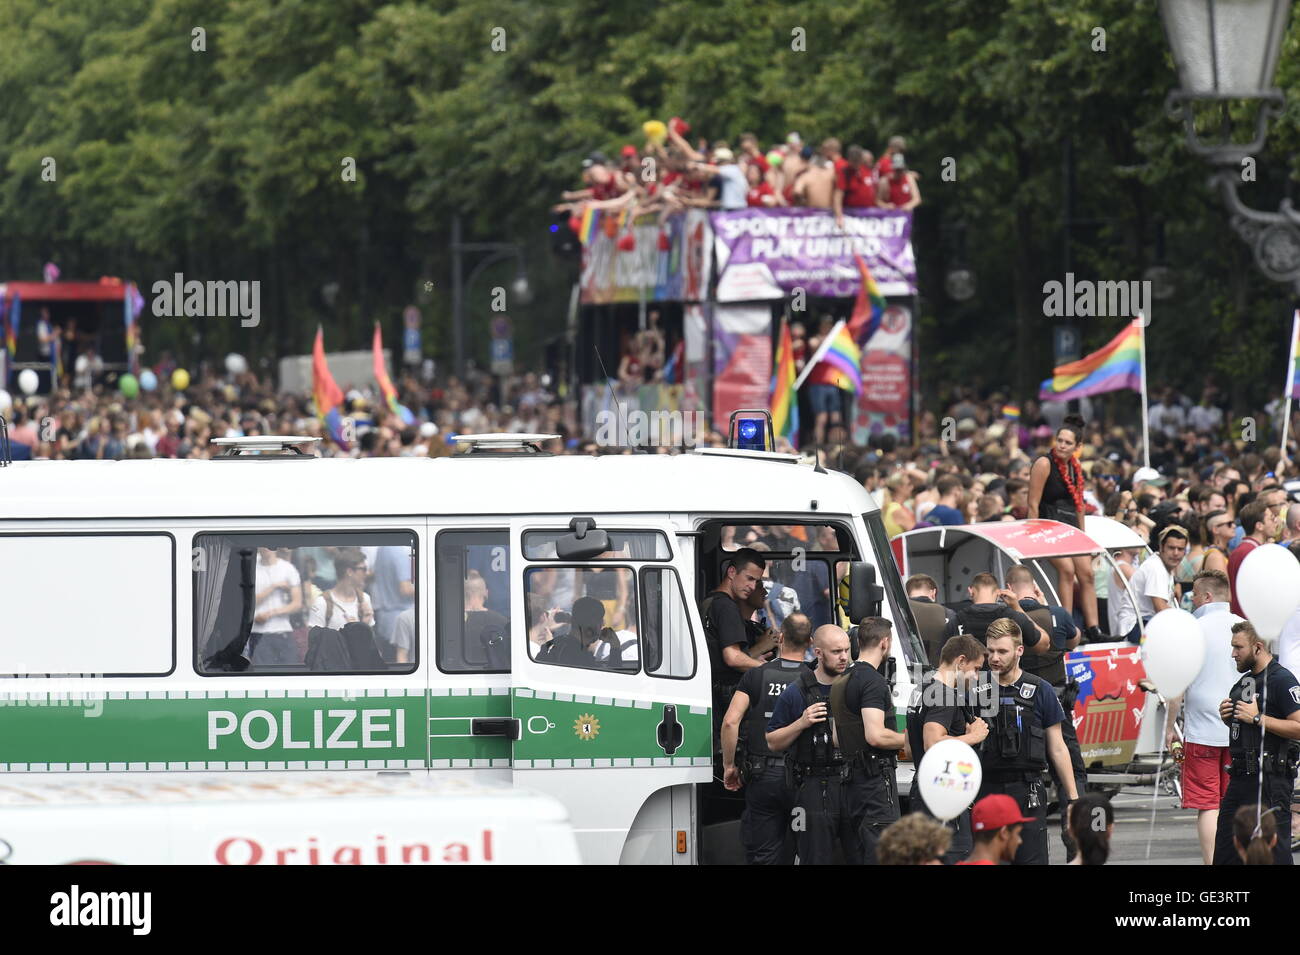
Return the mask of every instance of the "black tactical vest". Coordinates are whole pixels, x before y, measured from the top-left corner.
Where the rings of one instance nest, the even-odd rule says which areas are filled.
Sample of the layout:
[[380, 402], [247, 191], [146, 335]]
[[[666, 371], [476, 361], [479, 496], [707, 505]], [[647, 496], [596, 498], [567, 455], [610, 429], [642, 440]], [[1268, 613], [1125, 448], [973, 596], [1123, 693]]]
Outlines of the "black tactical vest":
[[[842, 763], [842, 756], [832, 743], [832, 720], [829, 718], [803, 731], [797, 739], [793, 751], [794, 763], [803, 768], [823, 769]], [[806, 668], [795, 681], [799, 687], [805, 709], [818, 701], [829, 703], [831, 687], [820, 684], [814, 672]]]
[[802, 674], [810, 672], [805, 664], [777, 659], [764, 664], [760, 669], [760, 689], [758, 697], [750, 700], [745, 722], [745, 748], [747, 755], [757, 757], [769, 757], [781, 755], [771, 751], [766, 742], [767, 727], [777, 700], [789, 684], [799, 679]]
[[964, 633], [974, 636], [982, 644], [986, 644], [986, 633], [989, 626], [996, 620], [1009, 615], [1007, 607], [1001, 603], [994, 604], [971, 604], [958, 612], [958, 620]]
[[[1066, 676], [1064, 663], [1065, 651], [1053, 648], [1043, 652], [1027, 649], [1023, 653], [1020, 663], [1023, 670], [1038, 676], [1054, 686], [1065, 686]], [[1050, 612], [1045, 606], [1031, 611], [1022, 611], [1049, 635], [1048, 646], [1054, 627], [1054, 622]]]
[[[856, 672], [860, 680], [864, 678], [860, 671], [873, 668], [870, 664], [857, 662], [832, 683], [830, 698], [830, 708], [836, 727], [840, 750], [845, 760], [850, 760], [862, 752], [868, 757], [886, 757], [894, 755], [894, 751], [884, 751], [870, 745], [865, 738], [865, 728], [860, 710], [846, 705], [845, 698], [849, 681]], [[893, 703], [885, 716], [886, 728], [893, 729]]]
[[1000, 695], [996, 714], [990, 722], [990, 733], [981, 746], [981, 756], [985, 773], [1012, 772], [1038, 772], [1046, 767], [1045, 729], [1039, 720], [1036, 705], [1038, 693], [1053, 693], [1052, 687], [1033, 675], [1022, 672], [1020, 679], [1011, 685], [994, 684], [992, 689]]

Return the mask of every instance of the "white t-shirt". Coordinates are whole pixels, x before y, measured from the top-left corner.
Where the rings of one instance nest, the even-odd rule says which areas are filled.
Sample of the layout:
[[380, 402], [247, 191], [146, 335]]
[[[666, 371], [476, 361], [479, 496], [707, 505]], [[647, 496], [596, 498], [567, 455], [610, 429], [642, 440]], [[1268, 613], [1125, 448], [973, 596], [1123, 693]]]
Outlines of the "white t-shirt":
[[[260, 557], [256, 564], [255, 593], [261, 593], [271, 587], [285, 585], [295, 588], [300, 587], [301, 581], [299, 573], [291, 562], [278, 558], [271, 564], [262, 563]], [[279, 614], [261, 623], [254, 622], [252, 631], [262, 633], [281, 633], [290, 631], [292, 626], [288, 615]], [[257, 604], [255, 614], [278, 610], [288, 606], [292, 601], [292, 596], [281, 590], [276, 590], [270, 594], [261, 602]]]
[[1300, 610], [1297, 610], [1283, 627], [1277, 642], [1277, 656], [1279, 664], [1290, 671], [1293, 675], [1300, 672]]
[[[1152, 553], [1139, 567], [1131, 579], [1130, 583], [1138, 602], [1138, 614], [1145, 620], [1156, 613], [1152, 598], [1160, 598], [1172, 606], [1173, 580], [1158, 553]], [[1130, 630], [1138, 619], [1134, 618], [1126, 622]], [[1121, 619], [1121, 628], [1125, 621]]]
[[1243, 619], [1230, 612], [1230, 604], [1223, 602], [1209, 604], [1195, 611], [1205, 644], [1205, 657], [1203, 666], [1186, 691], [1184, 699], [1184, 737], [1186, 741], [1208, 746], [1225, 747], [1229, 745], [1229, 730], [1219, 717], [1218, 707], [1240, 676], [1231, 657], [1231, 626]]
[[[1107, 605], [1109, 630], [1110, 634], [1117, 639], [1121, 639], [1131, 631], [1138, 618], [1131, 599], [1125, 587], [1125, 583], [1118, 571], [1110, 573], [1110, 585]], [[1126, 559], [1117, 555], [1115, 559], [1119, 563], [1127, 563]]]
[[347, 601], [341, 600], [337, 594], [331, 591], [330, 595], [333, 601], [333, 612], [328, 623], [325, 619], [327, 604], [324, 592], [312, 603], [309, 614], [308, 627], [323, 627], [340, 630], [349, 622], [366, 622], [361, 619], [363, 615], [360, 611], [365, 611], [364, 615], [369, 617], [372, 613], [369, 596], [362, 592], [360, 608], [357, 600]]

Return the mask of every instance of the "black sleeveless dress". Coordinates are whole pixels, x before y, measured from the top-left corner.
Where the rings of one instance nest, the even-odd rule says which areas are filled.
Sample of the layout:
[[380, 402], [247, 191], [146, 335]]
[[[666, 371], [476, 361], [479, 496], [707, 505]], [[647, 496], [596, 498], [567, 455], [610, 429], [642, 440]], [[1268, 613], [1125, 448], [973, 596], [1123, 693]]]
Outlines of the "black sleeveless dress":
[[[1043, 456], [1049, 464], [1049, 471], [1043, 489], [1039, 505], [1039, 514], [1040, 518], [1060, 521], [1082, 529], [1082, 523], [1076, 509], [1074, 500], [1058, 468], [1054, 458], [1050, 453]], [[1082, 474], [1079, 470], [1078, 477], [1082, 482]], [[1070, 466], [1077, 466], [1072, 461]]]

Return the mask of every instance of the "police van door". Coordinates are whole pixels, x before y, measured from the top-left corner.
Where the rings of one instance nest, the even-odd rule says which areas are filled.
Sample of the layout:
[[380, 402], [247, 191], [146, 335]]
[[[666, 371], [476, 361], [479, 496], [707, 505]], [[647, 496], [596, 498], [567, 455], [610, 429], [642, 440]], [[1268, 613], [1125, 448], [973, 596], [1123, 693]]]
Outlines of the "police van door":
[[516, 785], [553, 794], [567, 806], [586, 863], [675, 862], [694, 856], [690, 811], [689, 784], [709, 781], [712, 771], [710, 680], [698, 614], [689, 601], [690, 573], [670, 521], [623, 521], [601, 515], [570, 520], [520, 520], [512, 523], [511, 667], [512, 714], [516, 721], [511, 771]]

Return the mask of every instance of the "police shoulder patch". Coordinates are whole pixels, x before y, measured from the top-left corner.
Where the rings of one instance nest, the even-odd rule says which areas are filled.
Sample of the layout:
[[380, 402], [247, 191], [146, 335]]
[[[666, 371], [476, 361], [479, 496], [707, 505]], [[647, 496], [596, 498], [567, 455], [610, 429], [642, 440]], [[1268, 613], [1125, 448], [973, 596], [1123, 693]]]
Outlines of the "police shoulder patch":
[[1038, 687], [1037, 683], [1026, 681], [1021, 684], [1019, 692], [1020, 697], [1025, 700], [1029, 700], [1033, 699], [1037, 691]]
[[1300, 685], [1290, 687], [1289, 692], [1292, 699], [1295, 703], [1300, 704]]

